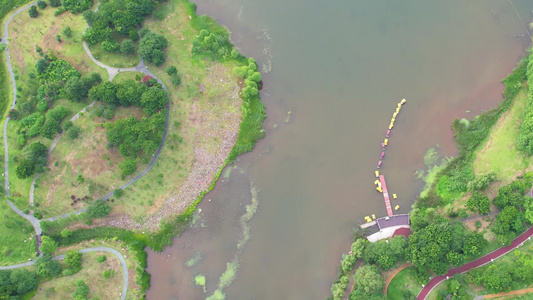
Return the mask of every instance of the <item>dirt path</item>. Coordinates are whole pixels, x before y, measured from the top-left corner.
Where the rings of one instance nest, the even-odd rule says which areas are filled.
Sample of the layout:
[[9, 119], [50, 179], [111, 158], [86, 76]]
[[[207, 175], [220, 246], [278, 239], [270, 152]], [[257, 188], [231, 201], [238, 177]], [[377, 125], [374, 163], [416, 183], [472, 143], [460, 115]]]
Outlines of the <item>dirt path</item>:
[[386, 297], [387, 293], [387, 290], [390, 283], [395, 276], [404, 269], [411, 266], [411, 264], [409, 263], [405, 263], [399, 267], [393, 272], [389, 275], [385, 283], [384, 290], [383, 288], [383, 293]]
[[501, 297], [519, 295], [524, 294], [531, 293], [533, 292], [533, 288], [528, 288], [524, 289], [518, 290], [513, 291], [500, 293], [487, 295], [475, 297], [474, 300], [487, 299], [497, 298]]

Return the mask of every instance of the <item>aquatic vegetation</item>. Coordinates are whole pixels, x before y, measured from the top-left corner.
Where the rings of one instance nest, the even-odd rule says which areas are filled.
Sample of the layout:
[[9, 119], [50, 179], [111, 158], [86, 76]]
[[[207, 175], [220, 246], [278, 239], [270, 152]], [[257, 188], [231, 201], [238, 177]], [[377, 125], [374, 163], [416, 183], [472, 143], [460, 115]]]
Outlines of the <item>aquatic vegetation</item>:
[[206, 277], [204, 275], [200, 274], [199, 274], [195, 276], [195, 283], [198, 287], [199, 286], [203, 287], [204, 294], [206, 291]]
[[200, 250], [199, 250], [195, 252], [193, 256], [186, 261], [185, 264], [188, 268], [192, 267], [197, 264], [202, 260], [203, 256], [203, 252]]

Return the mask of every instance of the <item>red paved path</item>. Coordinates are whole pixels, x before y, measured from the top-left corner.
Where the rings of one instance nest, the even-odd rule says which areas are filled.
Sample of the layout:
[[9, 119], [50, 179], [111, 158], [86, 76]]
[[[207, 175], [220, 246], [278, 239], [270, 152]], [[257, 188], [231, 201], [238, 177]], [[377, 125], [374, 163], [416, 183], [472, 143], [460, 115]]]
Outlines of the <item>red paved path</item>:
[[533, 225], [525, 232], [519, 236], [508, 246], [500, 248], [484, 256], [459, 267], [451, 269], [443, 276], [437, 276], [431, 279], [429, 283], [422, 290], [417, 297], [417, 300], [424, 300], [431, 291], [436, 286], [441, 282], [447, 279], [446, 276], [451, 277], [458, 273], [464, 273], [473, 268], [476, 268], [491, 262], [491, 259], [495, 259], [509, 252], [521, 244], [533, 235]]
[[389, 217], [393, 216], [393, 212], [391, 206], [388, 192], [386, 184], [384, 177], [384, 175], [380, 175], [379, 178], [381, 182], [381, 185], [383, 192], [384, 199], [387, 211]]

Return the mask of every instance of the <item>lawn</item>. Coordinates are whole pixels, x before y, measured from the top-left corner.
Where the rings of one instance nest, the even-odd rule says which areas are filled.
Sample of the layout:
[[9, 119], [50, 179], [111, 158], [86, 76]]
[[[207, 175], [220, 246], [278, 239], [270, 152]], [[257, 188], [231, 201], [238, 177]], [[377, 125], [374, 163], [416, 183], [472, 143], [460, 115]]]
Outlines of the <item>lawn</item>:
[[[73, 15], [67, 12], [57, 17], [53, 16], [54, 9], [49, 6], [43, 10], [39, 10], [39, 17], [34, 19], [30, 18], [27, 12], [22, 12], [14, 18], [9, 27], [11, 59], [19, 90], [18, 99], [27, 99], [39, 85], [38, 80], [30, 75], [35, 73], [34, 67], [40, 56], [36, 51], [36, 46], [41, 47], [44, 53], [50, 51], [59, 57], [68, 61], [83, 75], [95, 72], [99, 73], [104, 81], [108, 78], [107, 72], [92, 62], [84, 50], [81, 43], [83, 30], [87, 26], [81, 14]], [[15, 204], [21, 209], [29, 208], [28, 199], [32, 178], [22, 180], [16, 177], [15, 172], [16, 163], [21, 154], [16, 142], [18, 122], [10, 121], [8, 128], [8, 143], [10, 152], [9, 165], [11, 196]], [[71, 112], [67, 119], [89, 103], [76, 103], [60, 100], [55, 102], [54, 106], [61, 105], [66, 106]], [[72, 37], [62, 37], [62, 42], [58, 42], [55, 38], [67, 25], [72, 29]], [[29, 140], [27, 144], [38, 141], [49, 147], [52, 141], [41, 137], [36, 137]]]
[[[34, 202], [39, 205], [38, 210], [44, 217], [50, 217], [74, 210], [78, 210], [86, 206], [90, 199], [98, 199], [111, 192], [131, 178], [130, 176], [122, 179], [117, 165], [124, 159], [116, 148], [106, 148], [107, 142], [105, 124], [107, 120], [94, 114], [97, 109], [108, 107], [105, 103], [98, 102], [72, 123], [81, 129], [79, 137], [73, 141], [65, 135], [60, 139], [48, 162], [49, 171], [40, 175], [36, 185]], [[133, 107], [127, 108], [119, 107], [115, 110], [115, 115], [110, 121], [133, 115], [140, 119], [145, 114], [139, 108]], [[138, 173], [146, 167], [149, 158], [147, 157], [138, 164]], [[86, 197], [90, 198], [85, 200], [78, 200]], [[77, 200], [73, 202], [72, 195]]]
[[0, 221], [0, 232], [2, 233], [0, 236], [0, 265], [10, 265], [27, 261], [36, 258], [36, 251], [35, 234], [33, 228], [30, 223], [21, 217], [14, 213], [5, 201], [0, 201], [0, 212], [1, 216]]
[[[120, 299], [120, 294], [123, 287], [123, 277], [121, 265], [117, 257], [107, 252], [91, 252], [82, 255], [82, 269], [74, 275], [56, 278], [45, 282], [40, 285], [33, 299], [72, 299], [72, 294], [76, 289], [76, 281], [82, 280], [89, 286], [89, 293], [88, 298], [97, 299]], [[111, 269], [115, 271], [115, 275], [107, 279], [103, 278], [102, 271]], [[106, 255], [106, 260], [102, 263], [97, 263], [97, 257], [101, 255]]]
[[387, 290], [387, 298], [391, 300], [401, 300], [410, 299], [411, 296], [415, 296], [422, 290], [422, 286], [417, 282], [416, 277], [416, 273], [413, 267], [409, 267], [399, 272], [391, 281]]
[[[126, 190], [119, 202], [117, 211], [127, 213], [141, 223], [147, 214], [152, 214], [161, 208], [166, 198], [174, 196], [190, 172], [194, 161], [194, 146], [200, 146], [208, 151], [214, 151], [221, 142], [221, 136], [216, 133], [221, 128], [214, 128], [210, 137], [200, 137], [196, 132], [210, 129], [202, 126], [210, 126], [209, 122], [202, 123], [199, 121], [218, 119], [222, 120], [230, 114], [240, 114], [240, 98], [236, 101], [231, 101], [231, 95], [237, 87], [237, 78], [232, 71], [234, 64], [226, 64], [195, 61], [191, 59], [190, 46], [197, 33], [190, 25], [183, 1], [174, 0], [166, 2], [162, 2], [160, 10], [169, 12], [164, 21], [160, 21], [153, 17], [148, 18], [143, 25], [152, 31], [165, 36], [170, 43], [166, 50], [167, 62], [159, 68], [149, 64], [148, 68], [165, 83], [169, 91], [170, 103], [170, 121], [167, 139], [164, 147], [156, 163], [150, 172]], [[173, 87], [170, 82], [170, 78], [164, 71], [165, 67], [175, 65], [183, 80], [179, 87]]]
[[512, 103], [508, 111], [500, 117], [499, 121], [493, 128], [489, 139], [484, 147], [476, 153], [476, 157], [473, 164], [476, 175], [486, 174], [493, 171], [497, 174], [499, 181], [505, 183], [509, 182], [531, 165], [532, 159], [517, 150], [516, 145], [517, 134], [524, 117], [527, 98], [527, 91], [523, 88]]
[[113, 82], [116, 83], [121, 83], [129, 79], [138, 81], [137, 80], [137, 78], [143, 78], [147, 75], [146, 74], [139, 72], [134, 72], [129, 71], [125, 72], [120, 72], [113, 78]]
[[[109, 52], [102, 49], [101, 43], [94, 45], [90, 45], [89, 48], [94, 58], [107, 65], [118, 68], [126, 68], [135, 67], [139, 62], [139, 57], [137, 53], [130, 55], [126, 55], [116, 52]], [[120, 42], [123, 39], [119, 39]], [[136, 48], [138, 43], [136, 42]]]

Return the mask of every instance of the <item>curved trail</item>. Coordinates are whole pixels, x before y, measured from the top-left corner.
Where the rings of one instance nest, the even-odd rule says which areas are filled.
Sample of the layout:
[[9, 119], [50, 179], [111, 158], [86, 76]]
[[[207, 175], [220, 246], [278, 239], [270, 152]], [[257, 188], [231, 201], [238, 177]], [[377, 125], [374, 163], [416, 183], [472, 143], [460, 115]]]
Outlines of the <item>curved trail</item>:
[[527, 230], [516, 238], [509, 246], [499, 248], [488, 254], [482, 257], [472, 261], [462, 266], [451, 269], [444, 275], [435, 277], [431, 279], [429, 283], [425, 286], [423, 288], [417, 297], [417, 300], [424, 300], [429, 294], [438, 284], [452, 276], [459, 273], [465, 273], [471, 269], [480, 267], [495, 260], [496, 259], [506, 254], [522, 245], [525, 241], [530, 239], [533, 234], [533, 226]]
[[[129, 276], [128, 271], [127, 264], [122, 254], [116, 250], [112, 248], [106, 247], [90, 247], [92, 248], [87, 248], [77, 251], [81, 253], [98, 252], [108, 252], [116, 256], [119, 260], [121, 264], [123, 273], [123, 288], [121, 294], [121, 300], [125, 300], [128, 286], [128, 278]], [[35, 264], [35, 260], [15, 265], [7, 266], [0, 267], [0, 270], [8, 270], [13, 269], [30, 266]], [[56, 260], [60, 260], [64, 259], [65, 255], [59, 255], [52, 258]]]

